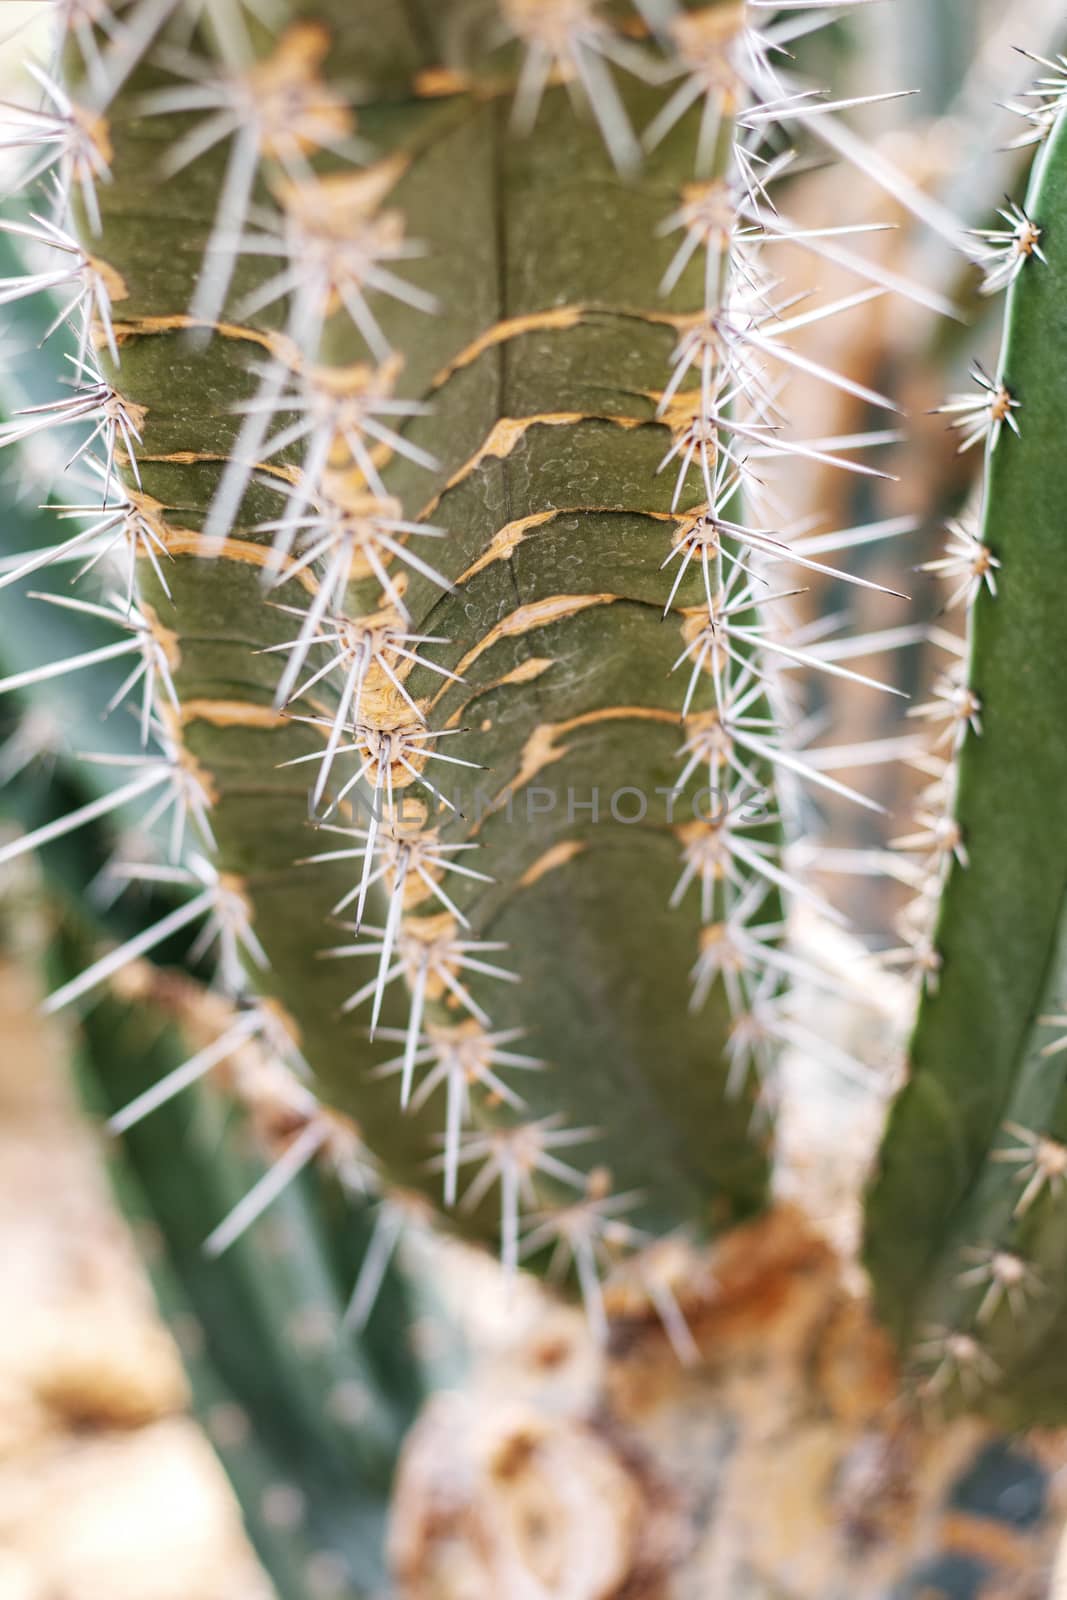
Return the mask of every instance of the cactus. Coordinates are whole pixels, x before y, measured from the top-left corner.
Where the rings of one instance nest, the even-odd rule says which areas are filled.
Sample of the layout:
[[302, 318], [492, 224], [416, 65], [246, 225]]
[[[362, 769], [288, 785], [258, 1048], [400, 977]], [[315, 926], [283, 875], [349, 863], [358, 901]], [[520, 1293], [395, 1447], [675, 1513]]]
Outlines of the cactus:
[[[38, 484], [59, 436], [70, 474], [0, 571], [5, 695], [37, 708], [0, 753], [24, 830], [0, 849], [0, 865], [38, 847], [58, 920], [48, 1010], [76, 1016], [90, 1099], [122, 1139], [123, 1204], [151, 1210], [167, 1243], [162, 1303], [194, 1305], [208, 1334], [202, 1393], [241, 1392], [256, 1444], [226, 1461], [280, 1591], [315, 1593], [315, 1552], [332, 1551], [342, 1592], [381, 1585], [384, 1499], [427, 1374], [398, 1350], [411, 1286], [389, 1252], [412, 1217], [499, 1251], [507, 1275], [523, 1264], [581, 1302], [600, 1364], [582, 1404], [628, 1437], [608, 1475], [678, 1478], [708, 1428], [702, 1473], [743, 1483], [770, 1469], [765, 1419], [732, 1385], [754, 1343], [835, 1480], [805, 1496], [791, 1555], [731, 1549], [731, 1493], [695, 1497], [650, 1554], [628, 1544], [614, 1586], [726, 1583], [723, 1593], [900, 1594], [967, 1579], [941, 1513], [966, 1487], [981, 1518], [1003, 1521], [987, 1473], [1041, 1484], [1024, 1536], [983, 1577], [1047, 1561], [1056, 1512], [1037, 1445], [1010, 1452], [995, 1427], [1060, 1423], [1056, 1196], [1067, 1181], [1056, 1074], [1067, 999], [1059, 977], [1056, 824], [1039, 777], [1056, 758], [1055, 395], [1062, 354], [1056, 222], [1067, 171], [1058, 60], [1027, 104], [1039, 152], [1026, 209], [1009, 206], [980, 243], [850, 128], [850, 108], [893, 95], [817, 97], [802, 71], [807, 40], [854, 7], [662, 0], [439, 0], [433, 7], [362, 0], [63, 0], [56, 70], [38, 74], [41, 109], [9, 112], [8, 146], [29, 147], [38, 197], [0, 221], [1, 295], [42, 357], [9, 374], [3, 443]], [[981, 531], [957, 522], [941, 571], [968, 615], [970, 666], [917, 706], [933, 735], [810, 744], [826, 687], [900, 691], [850, 664], [926, 635], [868, 548], [913, 530], [916, 518], [871, 514], [897, 406], [871, 379], [839, 374], [805, 346], [806, 331], [894, 296], [941, 315], [952, 302], [862, 249], [867, 222], [792, 216], [805, 165], [791, 142], [839, 156], [1008, 291], [1003, 365], [943, 410], [985, 458]], [[825, 844], [819, 805], [881, 809], [842, 778], [903, 751], [936, 779], [889, 869], [919, 891], [889, 963], [914, 968], [923, 990], [907, 1083], [892, 1109], [866, 1211], [867, 1259], [888, 1342], [810, 1218], [773, 1201], [772, 1160], [787, 1191], [798, 1096], [845, 1123], [878, 1122], [891, 1079], [832, 950], [828, 875], [888, 858]], [[433, 1402], [408, 1440], [393, 1505], [392, 1573], [406, 1595], [459, 1594], [465, 1579], [434, 1552], [469, 1540], [490, 1576], [463, 1593], [517, 1593], [502, 1489], [479, 1501], [483, 1436], [458, 1429], [444, 1461]], [[51, 791], [33, 773], [34, 714], [83, 730], [103, 705], [112, 711], [89, 761], [60, 746]], [[836, 532], [811, 531], [791, 499], [801, 469], [839, 474], [857, 514]], [[282, 1334], [310, 1284], [348, 1331], [306, 1371]], [[877, 601], [892, 625], [846, 640], [807, 605], [844, 588]], [[835, 396], [856, 422], [820, 438], [787, 418], [787, 379]], [[263, 1487], [287, 1458], [309, 1518], [290, 1540], [263, 1518]], [[294, 1256], [275, 1268], [259, 1226], [269, 1209], [292, 1229]], [[794, 263], [807, 257], [849, 282], [812, 300]], [[329, 1395], [359, 1388], [359, 1424], [339, 1437]], [[250, 1171], [229, 1105], [258, 1131], [267, 1160]], [[662, 1402], [650, 1430], [630, 1389], [648, 1368]], [[262, 1358], [254, 1375], [234, 1365], [237, 1321]], [[845, 1005], [854, 1020], [825, 1039], [809, 1019]], [[809, 1062], [799, 1092], [778, 1066], [782, 1053]], [[558, 1446], [577, 1472], [587, 1422]], [[184, 1179], [166, 1156], [193, 1130]], [[335, 1183], [364, 1196], [342, 1215]]]
[[[1063, 1378], [1057, 1343], [1060, 1320], [1060, 1231], [1056, 1201], [1064, 1131], [1059, 1073], [1064, 992], [1060, 894], [1064, 840], [1058, 808], [1049, 804], [1062, 751], [1055, 702], [1066, 640], [1055, 600], [1061, 555], [1056, 397], [1066, 346], [1062, 309], [1065, 279], [1058, 248], [1067, 196], [1067, 129], [1057, 123], [1041, 149], [1025, 205], [1005, 213], [987, 283], [995, 289], [1010, 282], [1003, 353], [992, 393], [973, 417], [988, 454], [980, 527], [958, 534], [953, 567], [969, 623], [969, 658], [937, 692], [948, 766], [934, 803], [943, 809], [934, 872], [948, 877], [937, 897], [936, 981], [926, 986], [911, 1050], [911, 1078], [893, 1113], [870, 1206], [868, 1254], [884, 1315], [906, 1340], [925, 1324], [975, 1340], [984, 1352], [984, 1401], [1014, 1424], [1059, 1420], [1063, 1413]], [[936, 1365], [938, 1335], [923, 1341]]]

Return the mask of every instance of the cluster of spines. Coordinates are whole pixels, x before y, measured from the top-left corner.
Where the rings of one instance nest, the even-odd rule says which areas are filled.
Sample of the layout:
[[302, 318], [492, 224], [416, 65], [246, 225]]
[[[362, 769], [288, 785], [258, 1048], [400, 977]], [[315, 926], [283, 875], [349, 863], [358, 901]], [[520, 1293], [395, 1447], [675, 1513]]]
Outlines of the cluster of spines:
[[[373, 166], [327, 182], [316, 176], [315, 155], [365, 161], [348, 104], [319, 77], [321, 36], [297, 30], [257, 61], [236, 0], [212, 13], [218, 64], [171, 44], [161, 58], [177, 79], [143, 109], [197, 114], [197, 123], [169, 155], [170, 172], [230, 141], [216, 224], [187, 320], [208, 327], [220, 314], [240, 254], [278, 264], [236, 311], [244, 316], [284, 302], [287, 320], [259, 377], [201, 539], [205, 555], [227, 535], [256, 466], [300, 444], [304, 462], [278, 517], [259, 529], [273, 541], [272, 582], [314, 572], [314, 595], [283, 655], [277, 705], [299, 717], [308, 691], [328, 677], [336, 686], [336, 711], [320, 724], [326, 740], [310, 792], [312, 816], [333, 828], [355, 788], [372, 799], [370, 821], [343, 851], [357, 864], [353, 889], [336, 908], [358, 937], [336, 953], [373, 958], [378, 972], [349, 1002], [370, 1005], [373, 1030], [388, 983], [407, 984], [413, 1005], [396, 1063], [402, 1108], [443, 1086], [448, 1109], [441, 1166], [447, 1203], [457, 1200], [460, 1168], [478, 1166], [462, 1203], [474, 1203], [499, 1183], [505, 1262], [553, 1244], [574, 1262], [594, 1323], [602, 1326], [597, 1273], [644, 1240], [617, 1215], [631, 1202], [564, 1158], [593, 1131], [521, 1120], [521, 1095], [501, 1072], [536, 1069], [466, 987], [466, 974], [508, 981], [495, 947], [465, 937], [447, 875], [482, 876], [436, 834], [428, 803], [403, 804], [413, 786], [447, 807], [430, 763], [457, 763], [404, 683], [424, 645], [443, 642], [414, 632], [397, 567], [448, 586], [411, 542], [443, 532], [405, 518], [380, 475], [389, 456], [435, 465], [402, 431], [421, 408], [396, 396], [400, 361], [369, 303], [375, 293], [430, 315], [436, 304], [404, 279], [403, 263], [418, 253]], [[769, 787], [788, 805], [791, 779], [862, 801], [833, 777], [834, 750], [803, 755], [775, 730], [795, 719], [786, 673], [799, 665], [870, 683], [841, 663], [864, 646], [779, 637], [768, 610], [789, 601], [764, 574], [781, 563], [825, 574], [819, 555], [906, 531], [907, 521], [794, 538], [762, 474], [769, 459], [802, 458], [869, 473], [850, 453], [890, 433], [801, 441], [785, 437], [774, 363], [826, 382], [866, 404], [889, 405], [879, 394], [817, 365], [789, 345], [792, 332], [890, 290], [931, 297], [840, 243], [852, 228], [798, 229], [768, 197], [768, 185], [790, 169], [792, 155], [764, 144], [767, 130], [800, 123], [881, 179], [884, 167], [807, 88], [772, 65], [788, 41], [827, 19], [799, 1], [764, 28], [757, 3], [675, 13], [669, 5], [640, 7], [664, 49], [657, 59], [618, 33], [589, 0], [501, 0], [502, 28], [522, 49], [515, 121], [531, 126], [550, 76], [560, 77], [595, 114], [616, 164], [631, 167], [641, 152], [611, 78], [613, 66], [677, 80], [644, 142], [654, 145], [693, 105], [702, 105], [694, 179], [665, 228], [682, 236], [663, 288], [667, 291], [698, 252], [706, 259], [704, 308], [682, 328], [659, 411], [673, 438], [662, 467], [676, 474], [675, 511], [696, 480], [705, 504], [678, 514], [663, 593], [667, 612], [688, 569], [701, 572], [705, 604], [685, 616], [677, 671], [686, 674], [678, 791], [699, 775], [718, 798], [713, 818], [684, 831], [676, 900], [699, 891], [704, 929], [692, 976], [695, 1006], [720, 982], [734, 1016], [732, 1082], [771, 1071], [774, 1046], [802, 1034], [782, 987], [807, 967], [784, 949], [777, 897], [812, 896], [775, 840], [781, 819], [751, 805]], [[101, 492], [97, 503], [65, 508], [89, 524], [49, 555], [91, 565], [122, 548], [130, 577], [108, 606], [125, 634], [109, 652], [137, 656], [127, 690], [143, 684], [142, 741], [157, 744], [129, 784], [14, 847], [11, 853], [149, 795], [151, 824], [173, 807], [169, 860], [137, 874], [192, 886], [191, 900], [51, 997], [52, 1008], [72, 1002], [172, 933], [205, 917], [204, 946], [218, 940], [222, 984], [243, 994], [245, 966], [265, 963], [240, 886], [211, 867], [210, 785], [183, 752], [165, 635], [133, 606], [135, 560], [146, 557], [165, 591], [165, 530], [137, 478], [138, 415], [98, 365], [98, 349], [118, 363], [107, 270], [71, 232], [66, 197], [28, 224], [6, 224], [58, 264], [0, 287], [9, 302], [41, 287], [66, 296], [59, 323], [78, 323], [75, 395], [15, 419], [3, 437], [15, 443], [52, 426], [91, 425], [76, 457]], [[106, 104], [170, 18], [197, 12], [175, 0], [140, 0], [112, 19], [103, 7], [58, 8], [82, 56], [90, 115], [46, 78], [47, 111], [16, 115], [10, 143], [31, 145], [78, 190], [89, 230], [98, 216], [94, 184], [107, 180]], [[795, 311], [760, 259], [784, 239], [852, 270], [865, 287], [821, 309]], [[246, 1224], [286, 1177], [330, 1143], [325, 1122], [309, 1113], [304, 1131], [236, 1219]], [[365, 359], [341, 368], [314, 359], [335, 306], [365, 346]], [[515, 1110], [515, 1122], [468, 1130], [473, 1089]], [[268, 169], [278, 206], [274, 218], [246, 220], [254, 178]], [[575, 1205], [539, 1211], [539, 1173], [577, 1192]], [[441, 1026], [426, 1008], [444, 996], [466, 1014], [459, 1026]], [[170, 1081], [168, 1093], [213, 1063], [203, 1052]], [[386, 910], [380, 927], [365, 925], [371, 890]], [[9, 567], [10, 582], [43, 564], [37, 555]], [[354, 753], [354, 776], [338, 786], [335, 764]], [[185, 817], [197, 827], [199, 853], [186, 849]]]
[[[877, 649], [916, 642], [913, 628], [847, 640], [794, 626], [788, 606], [812, 573], [872, 590], [881, 587], [817, 559], [910, 532], [915, 523], [906, 517], [815, 536], [794, 525], [769, 475], [775, 463], [811, 461], [856, 474], [881, 477], [855, 453], [899, 438], [891, 429], [807, 440], [791, 436], [781, 398], [787, 378], [800, 373], [865, 406], [894, 410], [888, 398], [816, 362], [793, 345], [794, 333], [895, 291], [944, 312], [926, 291], [849, 248], [849, 236], [871, 231], [871, 225], [798, 226], [784, 211], [771, 187], [791, 172], [797, 156], [769, 134], [794, 125], [813, 130], [877, 181], [887, 180], [882, 160], [837, 121], [837, 110], [859, 102], [827, 102], [778, 65], [790, 41], [826, 23], [828, 15], [786, 5], [765, 25], [756, 6], [710, 6], [663, 20], [677, 85], [645, 137], [655, 144], [694, 106], [701, 108], [694, 176], [662, 231], [680, 237], [662, 287], [670, 290], [693, 260], [703, 260], [704, 305], [681, 329], [658, 411], [673, 438], [661, 468], [674, 474], [673, 510], [696, 489], [701, 503], [679, 516], [665, 563], [672, 580], [665, 607], [670, 611], [686, 571], [699, 571], [704, 603], [684, 615], [683, 649], [674, 666], [685, 676], [678, 793], [698, 777], [716, 797], [712, 816], [679, 829], [683, 860], [673, 903], [699, 892], [703, 930], [692, 974], [693, 1008], [703, 1006], [713, 985], [721, 985], [732, 1016], [730, 1087], [739, 1090], [754, 1069], [764, 1098], [773, 1102], [775, 1057], [783, 1044], [813, 1049], [877, 1088], [868, 1068], [811, 1037], [791, 1006], [792, 981], [825, 985], [828, 979], [783, 945], [789, 904], [800, 899], [838, 921], [836, 912], [805, 878], [815, 871], [863, 870], [859, 853], [793, 847], [804, 789], [880, 809], [832, 774], [837, 770], [898, 757], [894, 740], [863, 747], [803, 749], [803, 712], [790, 674], [801, 668], [876, 689], [887, 688], [844, 663]], [[860, 284], [856, 291], [814, 308], [790, 298], [773, 266], [776, 248], [787, 242], [847, 270]], [[889, 174], [891, 192], [930, 211]], [[958, 242], [958, 230], [940, 215], [935, 221]]]
[[[982, 737], [982, 704], [969, 679], [976, 608], [997, 603], [1001, 559], [981, 538], [982, 498], [993, 456], [1026, 428], [1025, 412], [1000, 371], [992, 375], [975, 362], [973, 392], [952, 396], [940, 409], [960, 437], [959, 452], [982, 448], [983, 472], [972, 509], [947, 524], [944, 552], [921, 567], [948, 586], [942, 613], [962, 617], [962, 630], [938, 624], [931, 632], [931, 644], [949, 658], [925, 701], [908, 712], [923, 724], [923, 740], [913, 762], [925, 780], [914, 805], [914, 831], [893, 842], [908, 867], [901, 877], [915, 891], [898, 918], [902, 945], [886, 959], [909, 969], [922, 989], [936, 995], [944, 959], [937, 941], [938, 910], [949, 874], [970, 868], [968, 842], [958, 817], [959, 755], [966, 741]], [[923, 1327], [913, 1349], [919, 1399], [937, 1408], [956, 1400], [974, 1404], [1001, 1382], [1004, 1373], [987, 1348], [986, 1337], [995, 1318], [1004, 1315], [1020, 1326], [1047, 1286], [1010, 1237], [986, 1238], [961, 1246], [954, 1283], [964, 1293], [966, 1316], [951, 1326], [939, 1324]], [[1045, 1193], [1057, 1198], [1067, 1191], [1067, 1147], [1044, 1134], [1009, 1121], [991, 1158], [1011, 1171], [1016, 1192], [1008, 1223], [1013, 1230]], [[993, 296], [1011, 288], [1022, 274], [1047, 267], [1042, 221], [1010, 198], [998, 212], [997, 224], [979, 232], [975, 260], [982, 272], [982, 293]], [[1009, 109], [1025, 118], [1028, 128], [1014, 143], [1018, 148], [1042, 144], [1052, 135], [1067, 104], [1067, 61], [1030, 57], [1049, 73]], [[1052, 1057], [1067, 1049], [1067, 1018], [1055, 1014], [1037, 1019], [1052, 1035], [1041, 1056]]]

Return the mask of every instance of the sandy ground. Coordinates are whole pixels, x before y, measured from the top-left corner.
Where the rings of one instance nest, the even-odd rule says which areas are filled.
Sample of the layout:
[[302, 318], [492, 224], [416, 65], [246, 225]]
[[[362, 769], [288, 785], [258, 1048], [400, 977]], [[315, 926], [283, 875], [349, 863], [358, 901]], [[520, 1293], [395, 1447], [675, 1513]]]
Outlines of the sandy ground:
[[34, 996], [24, 973], [0, 965], [0, 1257], [3, 1267], [0, 1325], [0, 1600], [269, 1600], [269, 1590], [244, 1539], [237, 1510], [217, 1463], [196, 1425], [184, 1413], [185, 1383], [171, 1338], [157, 1319], [125, 1225], [112, 1208], [88, 1129], [71, 1102], [58, 1041], [34, 1015]]

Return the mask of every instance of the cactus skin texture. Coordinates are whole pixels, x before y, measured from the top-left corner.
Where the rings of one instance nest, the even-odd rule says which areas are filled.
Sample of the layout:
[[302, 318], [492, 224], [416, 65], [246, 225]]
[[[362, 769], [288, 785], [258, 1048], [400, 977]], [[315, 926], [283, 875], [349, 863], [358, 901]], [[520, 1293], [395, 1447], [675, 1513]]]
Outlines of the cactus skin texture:
[[[338, 208], [365, 206], [420, 247], [395, 268], [416, 297], [434, 296], [447, 316], [371, 294], [381, 338], [404, 353], [397, 394], [434, 409], [405, 428], [405, 438], [441, 463], [432, 472], [397, 455], [381, 472], [404, 511], [448, 526], [448, 540], [408, 540], [456, 586], [450, 594], [397, 562], [412, 632], [452, 641], [421, 653], [465, 681], [461, 685], [419, 666], [403, 684], [436, 728], [465, 730], [440, 744], [480, 770], [429, 763], [427, 774], [466, 814], [442, 825], [444, 842], [481, 845], [473, 864], [495, 883], [448, 875], [443, 886], [469, 931], [423, 888], [412, 906], [474, 941], [507, 942], [508, 955], [480, 957], [518, 974], [519, 984], [470, 975], [469, 992], [496, 1032], [524, 1031], [523, 1050], [547, 1065], [521, 1075], [522, 1121], [553, 1118], [583, 1137], [556, 1157], [627, 1198], [626, 1224], [657, 1234], [691, 1221], [706, 1232], [749, 1214], [766, 1199], [767, 1156], [753, 1125], [754, 1082], [727, 1095], [727, 1014], [720, 990], [691, 1011], [689, 974], [700, 948], [699, 894], [672, 908], [679, 847], [660, 796], [674, 781], [686, 674], [670, 672], [685, 643], [679, 615], [660, 620], [674, 569], [659, 570], [670, 549], [673, 471], [656, 476], [671, 434], [654, 416], [682, 316], [699, 307], [704, 264], [698, 257], [669, 298], [658, 293], [678, 240], [656, 236], [692, 163], [692, 116], [662, 143], [624, 195], [596, 127], [572, 117], [563, 89], [549, 89], [535, 131], [521, 140], [509, 134], [510, 99], [462, 92], [420, 94], [419, 75], [440, 64], [444, 40], [485, 37], [485, 7], [440, 6], [425, 37], [411, 31], [403, 8], [292, 7], [292, 27], [267, 49], [326, 97], [329, 82], [362, 84], [356, 131], [376, 152], [366, 170], [334, 164]], [[302, 457], [299, 447], [279, 454], [245, 491], [218, 559], [201, 559], [195, 541], [221, 483], [219, 460], [242, 448], [233, 407], [257, 392], [248, 368], [273, 336], [284, 346], [284, 305], [244, 315], [239, 307], [280, 269], [277, 257], [237, 258], [222, 332], [204, 349], [182, 326], [193, 303], [229, 154], [224, 144], [168, 178], [159, 161], [201, 118], [136, 115], [161, 75], [140, 68], [108, 110], [112, 181], [99, 189], [102, 229], [90, 245], [120, 286], [112, 300], [122, 365], [102, 364], [139, 419], [139, 478], [174, 557], [163, 569], [173, 603], [141, 561], [138, 590], [174, 654], [183, 746], [210, 790], [220, 870], [238, 878], [271, 965], [262, 982], [294, 1016], [324, 1100], [352, 1115], [392, 1181], [441, 1197], [441, 1176], [426, 1167], [442, 1127], [441, 1098], [398, 1116], [396, 1078], [371, 1072], [401, 1047], [366, 1041], [367, 1005], [338, 1021], [345, 998], [376, 976], [377, 955], [342, 962], [308, 958], [346, 935], [331, 934], [330, 913], [358, 881], [360, 863], [293, 864], [346, 842], [308, 828], [306, 768], [283, 764], [322, 753], [322, 734], [293, 718], [331, 712], [331, 683], [282, 714], [273, 709], [281, 655], [264, 654], [296, 636], [291, 608], [311, 604], [313, 580], [262, 592], [263, 524], [280, 513], [269, 479]], [[367, 347], [342, 311], [326, 321], [321, 353], [349, 384], [368, 380]], [[500, 1204], [493, 1192], [476, 1211], [451, 1214], [464, 1231], [495, 1240]], [[446, 993], [428, 998], [428, 1021], [480, 1031]], [[381, 609], [380, 587], [371, 576], [348, 586], [350, 616]], [[411, 1001], [397, 983], [386, 989], [381, 1024], [406, 1029]], [[515, 1109], [474, 1083], [479, 1120], [516, 1122]], [[649, 801], [649, 817], [631, 826], [611, 820], [611, 796], [628, 787], [621, 810]], [[640, 86], [626, 97], [635, 124], [648, 124], [659, 100]], [[478, 820], [479, 805], [512, 786], [515, 810]], [[573, 1187], [540, 1173], [541, 1202], [570, 1200]], [[390, 897], [369, 890], [366, 924], [384, 925]], [[675, 597], [691, 613], [703, 591], [694, 569]], [[383, 722], [412, 720], [386, 683]], [[409, 807], [432, 801], [417, 781], [402, 792]], [[595, 788], [605, 819], [594, 825], [587, 806]], [[461, 1194], [478, 1170], [462, 1167]]]
[[894, 1109], [869, 1203], [866, 1251], [882, 1316], [900, 1337], [939, 1367], [938, 1338], [953, 1332], [975, 1340], [985, 1355], [965, 1398], [1016, 1425], [1067, 1418], [1067, 1373], [1063, 1363], [1065, 1205], [1061, 1163], [1067, 1158], [1067, 1099], [1064, 1088], [1067, 936], [1064, 895], [1067, 882], [1067, 814], [1057, 799], [1067, 781], [1062, 709], [1067, 647], [1061, 600], [1067, 576], [1063, 520], [1067, 475], [1062, 444], [1063, 375], [1067, 367], [1067, 125], [1061, 117], [1038, 155], [1024, 212], [1039, 229], [1044, 259], [1027, 259], [1009, 289], [1001, 377], [1018, 406], [1018, 436], [1006, 427], [989, 447], [980, 540], [998, 561], [995, 596], [982, 584], [973, 604], [968, 685], [979, 703], [980, 734], [968, 728], [957, 758], [955, 814], [967, 855], [948, 872], [935, 937], [942, 970], [924, 995], [910, 1051], [911, 1079]]

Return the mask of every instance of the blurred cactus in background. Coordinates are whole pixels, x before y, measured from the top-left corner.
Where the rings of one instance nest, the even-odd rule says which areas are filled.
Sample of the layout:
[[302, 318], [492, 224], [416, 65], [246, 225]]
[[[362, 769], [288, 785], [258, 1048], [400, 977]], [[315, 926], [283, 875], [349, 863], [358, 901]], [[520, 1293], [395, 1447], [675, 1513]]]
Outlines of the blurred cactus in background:
[[[0, 119], [19, 178], [0, 222], [0, 299], [8, 310], [0, 401], [8, 499], [0, 577], [0, 763], [12, 905], [46, 918], [36, 953], [91, 1111], [107, 1122], [118, 1201], [164, 1241], [153, 1274], [163, 1315], [199, 1329], [189, 1373], [197, 1412], [242, 1418], [215, 1440], [278, 1595], [533, 1600], [1046, 1594], [1064, 1513], [1067, 1142], [1062, 688], [1067, 665], [1059, 394], [1067, 380], [1067, 72], [1059, 7], [1030, 2], [978, 28], [948, 0], [716, 0], [53, 0], [50, 49]], [[931, 100], [921, 140], [885, 70], [894, 50]], [[986, 103], [999, 95], [1016, 119], [996, 150]], [[1024, 48], [1035, 83], [1020, 91], [1007, 44]]]

